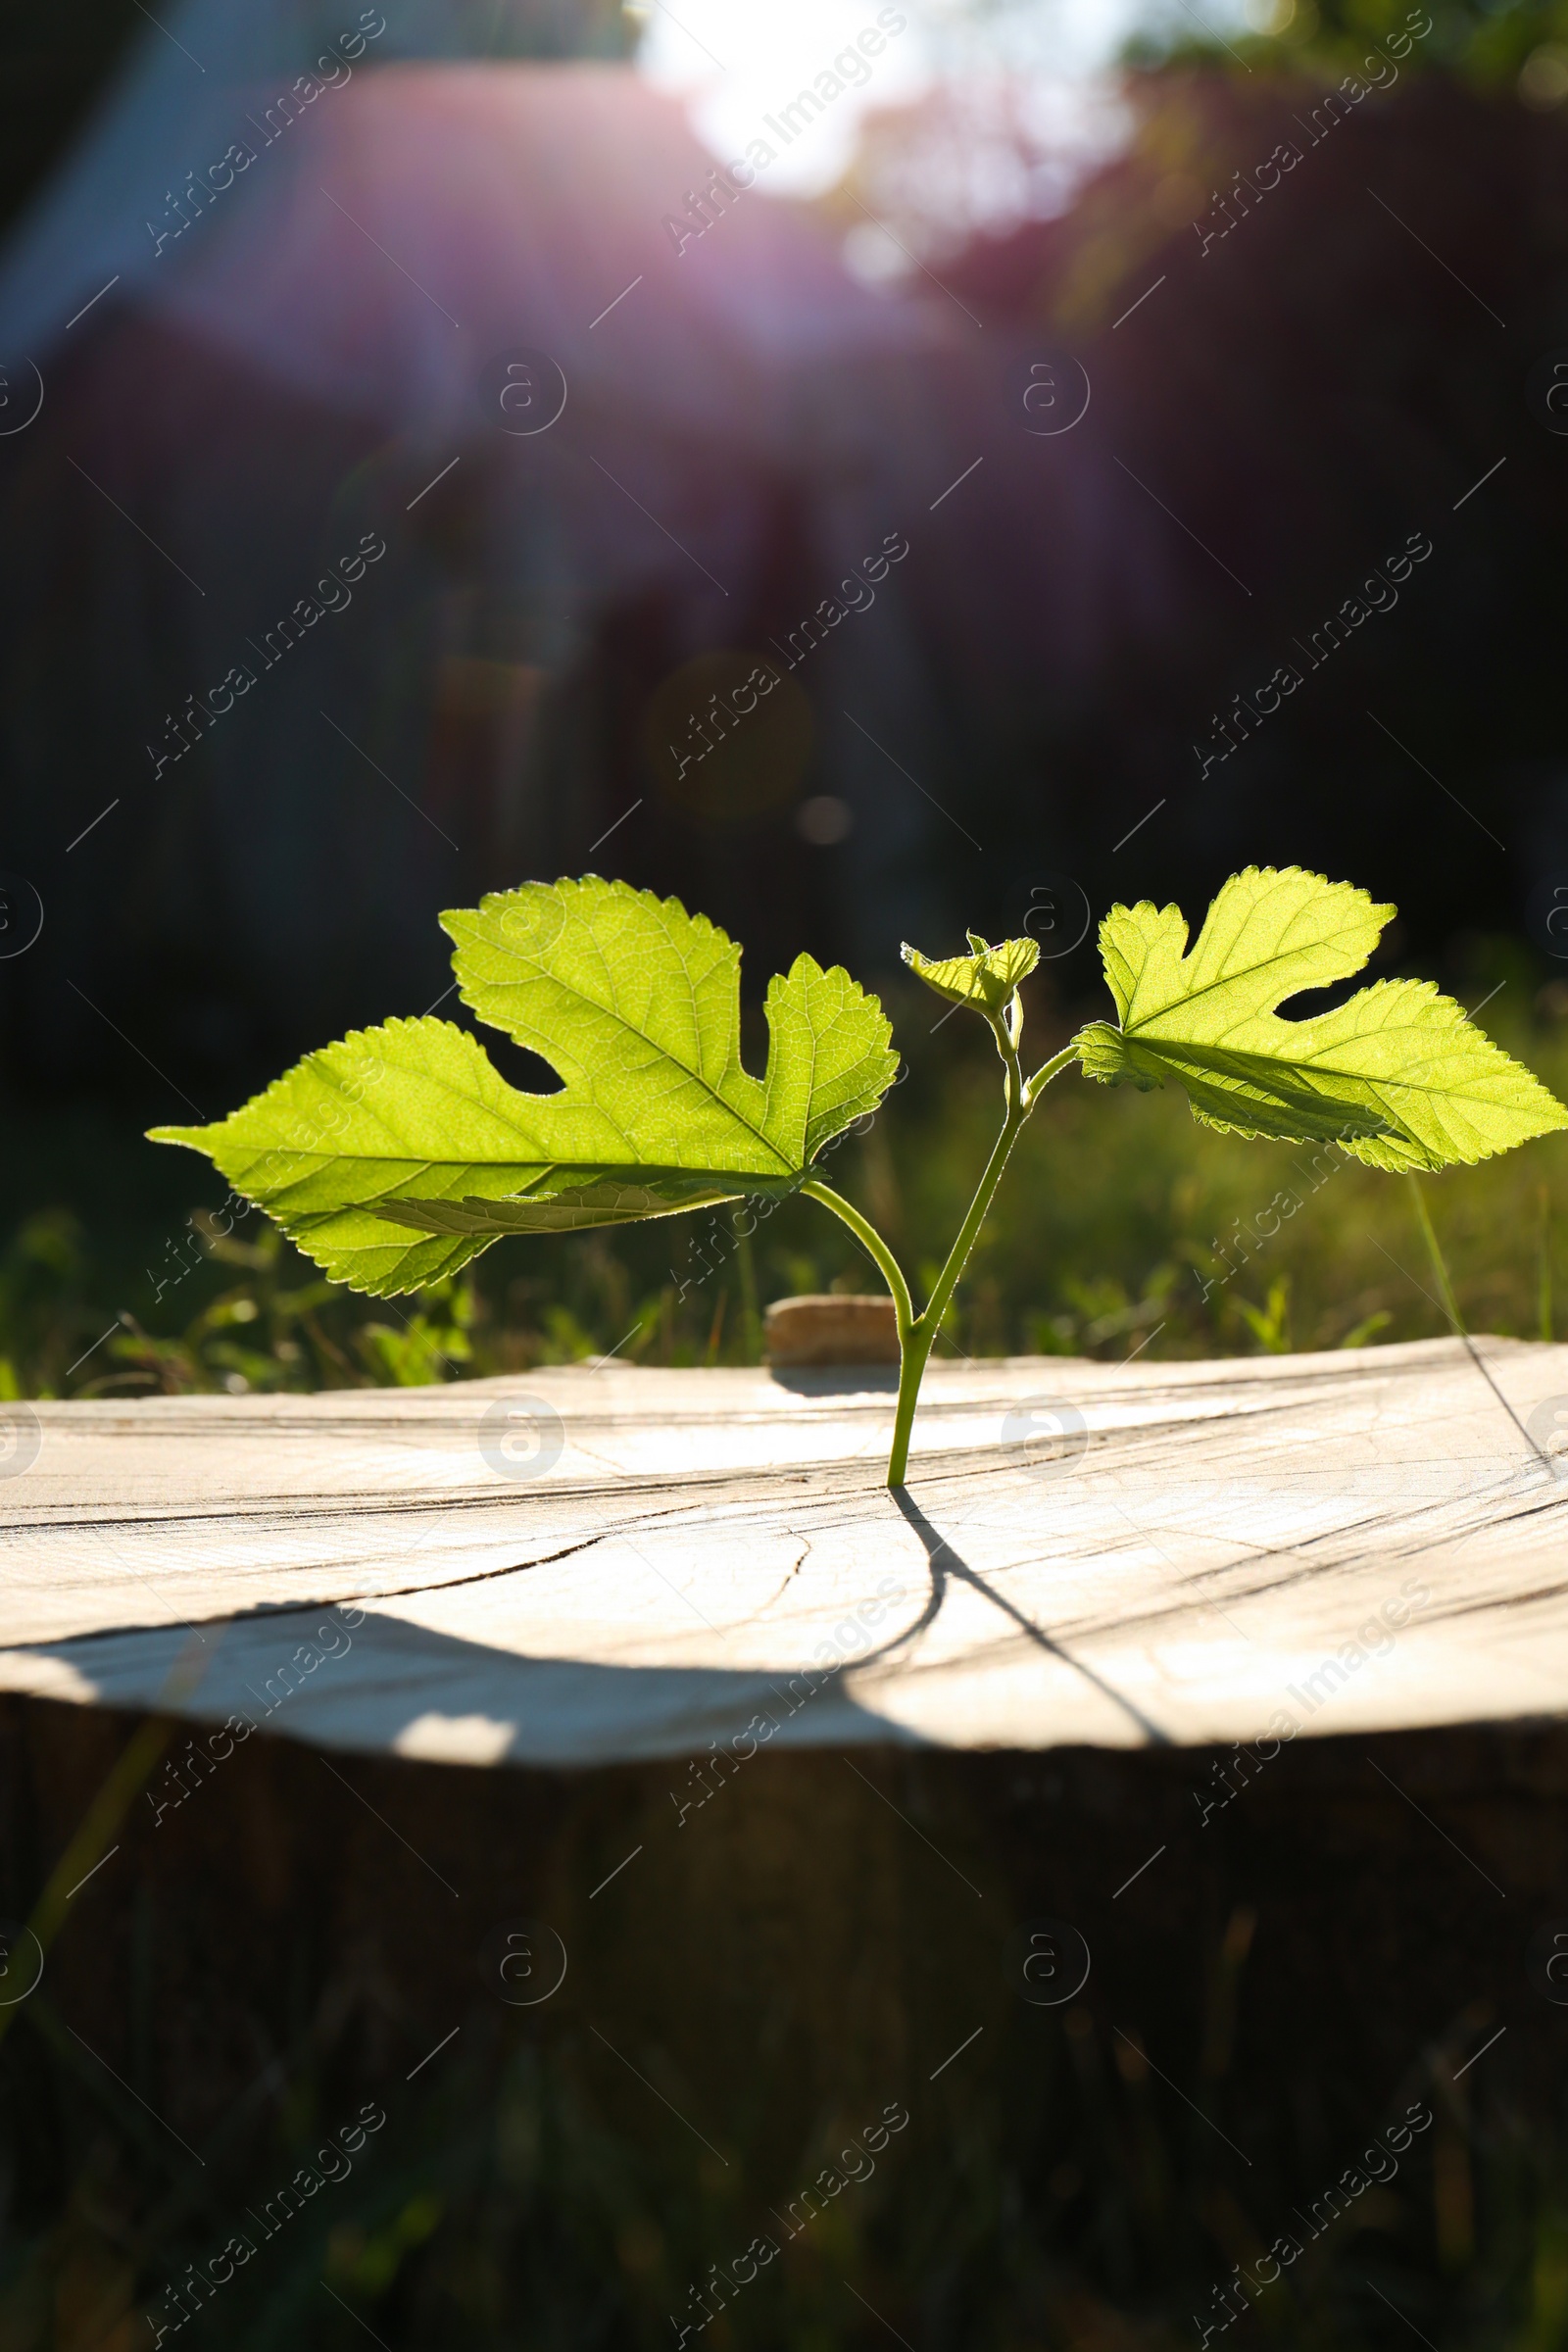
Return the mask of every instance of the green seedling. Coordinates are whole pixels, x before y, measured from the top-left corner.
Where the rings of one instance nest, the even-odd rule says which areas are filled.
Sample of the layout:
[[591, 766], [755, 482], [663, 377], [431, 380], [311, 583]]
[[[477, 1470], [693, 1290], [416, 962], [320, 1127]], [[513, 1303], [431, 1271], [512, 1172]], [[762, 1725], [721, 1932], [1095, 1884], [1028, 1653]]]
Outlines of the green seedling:
[[213, 1126], [156, 1128], [152, 1139], [206, 1151], [236, 1191], [265, 1209], [332, 1278], [378, 1297], [418, 1289], [456, 1271], [501, 1236], [610, 1226], [755, 1196], [805, 1195], [839, 1216], [877, 1263], [895, 1302], [902, 1365], [887, 1483], [902, 1485], [924, 1365], [1018, 1136], [1049, 1083], [1073, 1062], [1102, 1083], [1183, 1087], [1199, 1122], [1239, 1135], [1302, 1143], [1333, 1139], [1367, 1164], [1404, 1172], [1475, 1161], [1568, 1124], [1568, 1110], [1428, 981], [1384, 980], [1304, 1020], [1281, 1018], [1283, 1001], [1347, 979], [1363, 968], [1395, 907], [1298, 868], [1249, 869], [1225, 882], [1190, 954], [1188, 925], [1177, 906], [1113, 906], [1099, 938], [1117, 1021], [1097, 1020], [1026, 1077], [1020, 989], [1039, 954], [1027, 937], [991, 946], [971, 933], [969, 955], [936, 960], [906, 947], [904, 959], [929, 988], [987, 1023], [1003, 1064], [1003, 1123], [968, 1210], [922, 1310], [885, 1239], [818, 1172], [826, 1146], [880, 1104], [899, 1068], [882, 1004], [845, 973], [803, 956], [767, 988], [768, 1059], [761, 1078], [742, 1066], [738, 945], [676, 902], [595, 877], [526, 885], [445, 915], [460, 994], [476, 1017], [547, 1058], [564, 1083], [544, 1097], [513, 1089], [466, 1031], [433, 1017], [395, 1019], [313, 1054], [248, 1104]]

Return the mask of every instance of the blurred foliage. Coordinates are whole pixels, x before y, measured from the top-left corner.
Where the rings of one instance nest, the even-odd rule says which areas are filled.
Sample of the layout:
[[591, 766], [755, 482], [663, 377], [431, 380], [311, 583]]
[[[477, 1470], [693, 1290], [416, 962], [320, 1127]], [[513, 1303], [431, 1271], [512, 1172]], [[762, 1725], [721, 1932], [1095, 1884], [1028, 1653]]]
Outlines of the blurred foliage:
[[[579, 2031], [503, 2039], [478, 2026], [475, 2049], [444, 2091], [402, 2103], [349, 2177], [226, 2288], [199, 2336], [255, 2351], [390, 2340], [400, 2347], [667, 2347], [701, 2327], [697, 2290], [748, 2246], [764, 2210], [708, 2161], [620, 2129], [594, 2084], [594, 2044]], [[841, 2352], [887, 2342], [886, 2312], [930, 2344], [1054, 2352], [1187, 2352], [1234, 2260], [1262, 2252], [1255, 2226], [1215, 2181], [1215, 2168], [1084, 2009], [1044, 2037], [1008, 2036], [1009, 2082], [921, 2120], [886, 2152], [876, 2180], [830, 2210], [710, 2324], [715, 2346]], [[1568, 2313], [1568, 2160], [1556, 2136], [1451, 2106], [1438, 2127], [1439, 2165], [1420, 2141], [1396, 2193], [1376, 2197], [1256, 2312], [1279, 2352], [1378, 2352], [1404, 2339], [1393, 2321], [1413, 2305], [1447, 2352], [1549, 2352]], [[150, 2227], [134, 2227], [131, 2170], [112, 2142], [127, 2132], [122, 2096], [101, 2117], [99, 2084], [65, 2045], [55, 2094], [78, 2109], [78, 2190], [49, 2233], [18, 2232], [0, 2285], [0, 2340], [9, 2352], [124, 2352], [153, 2340], [137, 2300], [163, 2318], [165, 2282], [222, 2243], [233, 2217], [311, 2160], [333, 2098], [308, 2048], [289, 2053], [304, 2077], [298, 2117], [279, 2117], [269, 2146], [225, 2149], [225, 2194], [172, 2182]], [[795, 2155], [796, 2180], [810, 2183], [863, 2117], [826, 2114]], [[1462, 2243], [1450, 2239], [1455, 2168], [1465, 2208]], [[169, 2169], [147, 2141], [141, 2159], [154, 2177]]]
[[1430, 9], [1407, 0], [1243, 0], [1242, 24], [1219, 30], [1193, 11], [1156, 0], [1123, 50], [1127, 64], [1148, 70], [1200, 66], [1212, 71], [1252, 74], [1294, 73], [1332, 81], [1357, 70], [1372, 49], [1411, 29], [1418, 35], [1398, 60], [1398, 74], [1448, 74], [1492, 91], [1513, 88], [1526, 107], [1548, 112], [1568, 97], [1568, 6], [1561, 0], [1438, 0]]
[[[520, 1371], [612, 1352], [621, 1361], [673, 1366], [758, 1361], [764, 1304], [799, 1292], [878, 1290], [880, 1280], [842, 1226], [808, 1201], [719, 1211], [606, 1233], [500, 1244], [462, 1278], [404, 1300], [367, 1301], [326, 1282], [258, 1212], [197, 1204], [127, 1219], [60, 1200], [18, 1215], [0, 1254], [0, 1395], [122, 1396], [406, 1385]], [[1328, 1154], [1248, 1143], [1197, 1127], [1181, 1096], [1097, 1088], [1070, 1073], [1056, 1082], [1021, 1140], [948, 1322], [946, 1353], [1166, 1357], [1353, 1347], [1440, 1335], [1447, 1329], [1406, 1183]], [[905, 1001], [902, 1034], [917, 1041], [914, 1066], [871, 1124], [831, 1155], [831, 1177], [863, 1206], [923, 1284], [931, 1282], [966, 1206], [999, 1119], [999, 1076], [986, 1045], [949, 1024], [920, 1045], [921, 1007]], [[1568, 1142], [1554, 1137], [1501, 1158], [1423, 1181], [1468, 1328], [1527, 1338], [1568, 1337]], [[1506, 942], [1471, 942], [1463, 993], [1472, 1004], [1494, 990], [1487, 1023], [1504, 1044], [1568, 1099], [1568, 985], [1549, 981], [1537, 996], [1531, 960]], [[96, 1129], [90, 1141], [77, 1128], [58, 1173], [87, 1166], [98, 1201], [146, 1184], [151, 1159], [172, 1204], [211, 1184], [192, 1159]], [[28, 1180], [25, 1118], [16, 1116], [9, 1190]]]
[[[1368, 2085], [1352, 2086], [1358, 2132], [1281, 2091], [1279, 2051], [1240, 2057], [1231, 2024], [1248, 1984], [1254, 1911], [1240, 1905], [1202, 1936], [1202, 2113], [1152, 2078], [1141, 2050], [1087, 2000], [1060, 2012], [1008, 2005], [988, 1944], [987, 2041], [969, 2073], [931, 2089], [911, 2051], [943, 2048], [956, 1983], [974, 2010], [979, 1923], [947, 1917], [916, 1862], [907, 1880], [858, 1886], [855, 1933], [876, 1964], [849, 1984], [828, 1973], [840, 2072], [821, 2102], [792, 2096], [810, 1998], [784, 1984], [729, 2082], [729, 2156], [649, 2120], [646, 2093], [604, 2060], [633, 2046], [677, 2113], [697, 2102], [664, 2005], [680, 1939], [589, 1930], [560, 2004], [528, 2019], [471, 2005], [443, 2069], [410, 2076], [392, 2052], [428, 2023], [403, 2010], [395, 1977], [373, 1945], [335, 1956], [325, 1984], [307, 1917], [276, 1913], [265, 2008], [238, 1984], [201, 1984], [174, 2023], [168, 1976], [191, 1911], [153, 1871], [139, 1890], [126, 2000], [129, 2081], [108, 2073], [68, 2031], [48, 1984], [21, 2011], [0, 2083], [0, 2136], [11, 2149], [0, 2245], [2, 2352], [127, 2352], [157, 2340], [179, 2286], [240, 2229], [258, 2253], [209, 2293], [192, 2340], [257, 2352], [379, 2342], [388, 2347], [678, 2349], [734, 2258], [894, 2095], [913, 2118], [865, 2180], [829, 2206], [710, 2325], [718, 2352], [843, 2352], [900, 2342], [981, 2352], [1180, 2352], [1216, 2327], [1215, 2291], [1290, 2213], [1365, 2142]], [[1311, 2245], [1255, 2313], [1279, 2352], [1385, 2352], [1412, 2328], [1437, 2352], [1556, 2352], [1568, 2318], [1568, 2150], [1561, 2125], [1529, 2127], [1508, 2098], [1453, 2081], [1456, 2057], [1491, 2018], [1483, 2003], [1431, 2039], [1379, 2110], [1396, 2116], [1418, 2093], [1437, 2117], [1397, 2174]], [[200, 2172], [158, 2121], [174, 2053], [211, 2037], [227, 2067], [246, 2054], [252, 2088], [204, 2131]], [[298, 2167], [327, 2166], [322, 2135], [359, 2105], [368, 2073], [385, 2126], [271, 2243], [257, 2216]], [[808, 1932], [837, 1950], [818, 1914], [850, 1907], [829, 1856], [840, 1822], [810, 1781], [784, 1806], [815, 1804], [811, 1838], [782, 1856]], [[548, 1884], [586, 1886], [617, 1803], [586, 1778], [559, 1834]], [[726, 1839], [706, 1845], [691, 1895], [717, 1922], [746, 1899]], [[1279, 2147], [1257, 2178], [1233, 2162], [1225, 2127]], [[738, 2013], [708, 1979], [712, 2035], [734, 2035]], [[779, 1815], [765, 1805], [751, 1828], [778, 1837]]]

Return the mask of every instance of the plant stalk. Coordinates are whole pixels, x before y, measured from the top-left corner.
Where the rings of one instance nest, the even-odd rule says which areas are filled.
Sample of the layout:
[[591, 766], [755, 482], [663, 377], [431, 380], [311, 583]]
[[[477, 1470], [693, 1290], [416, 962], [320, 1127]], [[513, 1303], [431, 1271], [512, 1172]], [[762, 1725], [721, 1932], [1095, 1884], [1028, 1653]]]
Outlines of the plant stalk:
[[802, 1194], [829, 1208], [857, 1237], [882, 1272], [894, 1299], [902, 1366], [886, 1484], [899, 1489], [906, 1481], [912, 1427], [924, 1371], [944, 1316], [976, 1241], [1017, 1137], [1045, 1085], [1077, 1056], [1075, 1047], [1066, 1048], [1025, 1083], [1017, 1052], [1018, 1019], [996, 1017], [991, 1022], [1005, 1072], [1005, 1116], [961, 1226], [924, 1309], [916, 1315], [906, 1276], [888, 1245], [860, 1212], [828, 1185], [812, 1178], [800, 1187]]
[[1074, 1042], [1060, 1052], [1039, 1069], [1023, 1088], [1023, 1105], [1026, 1113], [1032, 1110], [1042, 1091], [1062, 1070], [1078, 1058], [1078, 1044]]
[[901, 1352], [900, 1378], [894, 1431], [885, 1484], [890, 1489], [902, 1488], [906, 1480], [913, 1422], [924, 1372], [936, 1336], [936, 1325], [923, 1324], [922, 1328], [904, 1343]]
[[895, 1304], [901, 1352], [915, 1322], [913, 1303], [903, 1270], [882, 1236], [855, 1206], [822, 1181], [811, 1179], [800, 1186], [801, 1196], [817, 1200], [840, 1218], [870, 1254], [886, 1280]]
[[913, 1421], [924, 1371], [942, 1321], [995, 1194], [1010, 1152], [1028, 1112], [1009, 1103], [1007, 1114], [964, 1220], [926, 1307], [915, 1320], [902, 1349], [900, 1389], [886, 1483], [891, 1489], [904, 1486]]

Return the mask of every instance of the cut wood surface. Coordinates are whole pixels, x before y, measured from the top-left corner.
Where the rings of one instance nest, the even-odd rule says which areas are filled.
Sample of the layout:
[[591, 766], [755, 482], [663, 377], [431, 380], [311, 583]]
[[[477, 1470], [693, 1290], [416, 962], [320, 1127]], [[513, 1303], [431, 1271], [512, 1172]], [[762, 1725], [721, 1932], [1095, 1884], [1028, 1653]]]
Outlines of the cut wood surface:
[[955, 1746], [1197, 1743], [1557, 1716], [1568, 1710], [1568, 1483], [1550, 1450], [1556, 1399], [1568, 1434], [1568, 1349], [1484, 1338], [1279, 1358], [1121, 1365], [1050, 1358], [932, 1365], [906, 1492], [883, 1489], [895, 1373], [647, 1370], [607, 1363], [423, 1390], [11, 1405], [13, 1476], [0, 1482], [4, 1612], [0, 1688], [223, 1722], [231, 1716], [322, 1745], [444, 1760], [574, 1766], [718, 1747], [740, 1761], [762, 1744], [905, 1740]]

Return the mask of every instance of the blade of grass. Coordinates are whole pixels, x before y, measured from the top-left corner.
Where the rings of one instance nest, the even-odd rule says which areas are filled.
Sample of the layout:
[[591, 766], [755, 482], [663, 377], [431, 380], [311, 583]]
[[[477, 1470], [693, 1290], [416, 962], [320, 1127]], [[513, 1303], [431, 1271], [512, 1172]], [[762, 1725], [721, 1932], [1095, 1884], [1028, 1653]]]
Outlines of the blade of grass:
[[1468, 1337], [1459, 1309], [1447, 1268], [1430, 1216], [1422, 1187], [1414, 1173], [1407, 1173], [1406, 1180], [1411, 1192], [1418, 1219], [1445, 1309], [1457, 1336]]

